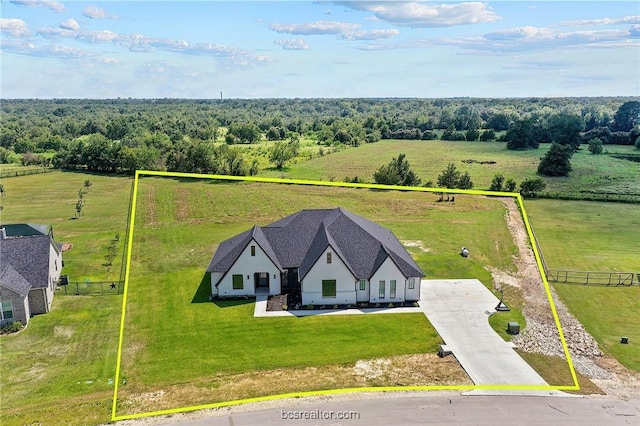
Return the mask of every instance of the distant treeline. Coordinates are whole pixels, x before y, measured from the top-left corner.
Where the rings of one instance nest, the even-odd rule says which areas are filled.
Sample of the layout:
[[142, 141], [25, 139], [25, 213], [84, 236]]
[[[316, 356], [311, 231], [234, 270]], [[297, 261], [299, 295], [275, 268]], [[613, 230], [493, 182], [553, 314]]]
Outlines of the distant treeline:
[[611, 97], [607, 98], [455, 99], [262, 99], [196, 100], [166, 99], [137, 100], [133, 99], [93, 100], [3, 100], [0, 118], [0, 162], [47, 163], [63, 168], [76, 168], [112, 172], [129, 172], [139, 168], [166, 170], [244, 174], [257, 173], [257, 163], [246, 159], [241, 150], [234, 149], [233, 145], [254, 143], [261, 140], [292, 140], [300, 138], [315, 140], [319, 145], [337, 145], [356, 146], [384, 139], [433, 139], [478, 141], [503, 140], [511, 150], [535, 148], [541, 143], [582, 144], [598, 137], [604, 144], [634, 145], [640, 133], [640, 98]]

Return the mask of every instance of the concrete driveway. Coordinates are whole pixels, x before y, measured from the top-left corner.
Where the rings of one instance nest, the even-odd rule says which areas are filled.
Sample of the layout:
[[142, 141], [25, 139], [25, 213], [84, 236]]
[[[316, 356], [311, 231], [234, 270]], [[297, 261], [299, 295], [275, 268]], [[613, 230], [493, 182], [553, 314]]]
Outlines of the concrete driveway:
[[[476, 385], [549, 385], [513, 349], [512, 344], [504, 341], [490, 326], [488, 320], [489, 315], [494, 312], [499, 301], [480, 281], [473, 279], [459, 280], [422, 280], [420, 306], [429, 320]], [[555, 391], [538, 391], [520, 390], [516, 391], [474, 390], [470, 394], [513, 394], [536, 395], [568, 395], [563, 392]]]

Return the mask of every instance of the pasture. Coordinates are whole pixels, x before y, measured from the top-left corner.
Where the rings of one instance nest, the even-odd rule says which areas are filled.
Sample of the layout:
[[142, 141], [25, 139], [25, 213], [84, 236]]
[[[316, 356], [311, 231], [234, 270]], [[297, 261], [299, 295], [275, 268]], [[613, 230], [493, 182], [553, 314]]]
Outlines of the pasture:
[[[536, 173], [539, 161], [549, 148], [549, 144], [542, 144], [538, 150], [516, 151], [507, 150], [503, 142], [492, 142], [383, 140], [378, 142], [348, 149], [292, 165], [283, 171], [269, 171], [264, 174], [277, 177], [284, 175], [292, 178], [341, 181], [346, 177], [356, 177], [373, 182], [373, 174], [380, 166], [388, 164], [392, 158], [404, 152], [412, 168], [424, 183], [430, 181], [436, 184], [438, 176], [451, 161], [462, 171], [468, 171], [476, 189], [488, 189], [495, 173], [501, 173], [519, 183], [523, 180], [538, 177]], [[584, 191], [613, 194], [631, 194], [640, 195], [640, 163], [616, 158], [606, 155], [593, 155], [583, 146], [572, 158], [573, 171], [569, 177], [544, 178], [548, 186], [544, 192], [574, 195], [584, 194]], [[633, 146], [606, 145], [605, 149], [611, 153], [633, 153]], [[496, 164], [486, 164], [492, 160]]]

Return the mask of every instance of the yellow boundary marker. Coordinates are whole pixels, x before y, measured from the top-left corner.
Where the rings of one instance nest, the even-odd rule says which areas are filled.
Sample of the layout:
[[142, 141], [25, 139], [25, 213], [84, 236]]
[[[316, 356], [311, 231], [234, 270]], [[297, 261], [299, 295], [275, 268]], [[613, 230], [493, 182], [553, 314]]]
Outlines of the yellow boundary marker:
[[[397, 186], [393, 185], [370, 184], [316, 181], [293, 179], [267, 178], [204, 174], [137, 170], [135, 174], [128, 236], [126, 268], [118, 346], [111, 420], [116, 421], [171, 414], [257, 402], [298, 397], [364, 392], [434, 390], [543, 390], [580, 390], [575, 370], [558, 316], [547, 279], [528, 219], [522, 197], [519, 193], [453, 189]], [[117, 416], [117, 397], [120, 379], [125, 318], [135, 220], [138, 186], [140, 176], [152, 176], [194, 178], [219, 180], [320, 186], [425, 192], [461, 194], [516, 198], [531, 243], [538, 268], [544, 284], [545, 290], [573, 380], [573, 385], [550, 386], [536, 385], [441, 385], [417, 386], [373, 387], [351, 388], [290, 393], [251, 398], [141, 413]]]

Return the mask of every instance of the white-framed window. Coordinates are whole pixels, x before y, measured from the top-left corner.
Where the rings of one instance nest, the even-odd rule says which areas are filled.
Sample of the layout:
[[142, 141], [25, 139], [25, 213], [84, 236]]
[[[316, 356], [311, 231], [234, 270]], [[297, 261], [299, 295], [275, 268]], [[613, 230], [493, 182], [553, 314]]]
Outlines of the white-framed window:
[[336, 280], [322, 280], [322, 297], [325, 298], [336, 298]]
[[6, 301], [1, 301], [0, 304], [1, 307], [0, 312], [0, 319], [5, 320], [9, 320], [14, 318], [14, 315], [12, 303], [11, 299]]
[[236, 290], [242, 290], [243, 288], [243, 275], [241, 274], [237, 274], [239, 275], [233, 275], [232, 277], [233, 285], [233, 289]]
[[415, 278], [409, 278], [408, 283], [408, 289], [415, 289]]
[[396, 298], [396, 280], [391, 280], [390, 283], [390, 298]]
[[379, 283], [379, 298], [381, 299], [385, 298], [385, 291], [386, 293], [385, 286], [386, 288], [384, 280], [380, 280]]
[[332, 254], [331, 252], [327, 252], [326, 257], [327, 264], [331, 264], [332, 262]]
[[363, 279], [359, 281], [359, 290], [361, 291], [365, 291], [366, 289], [366, 281], [367, 280]]

